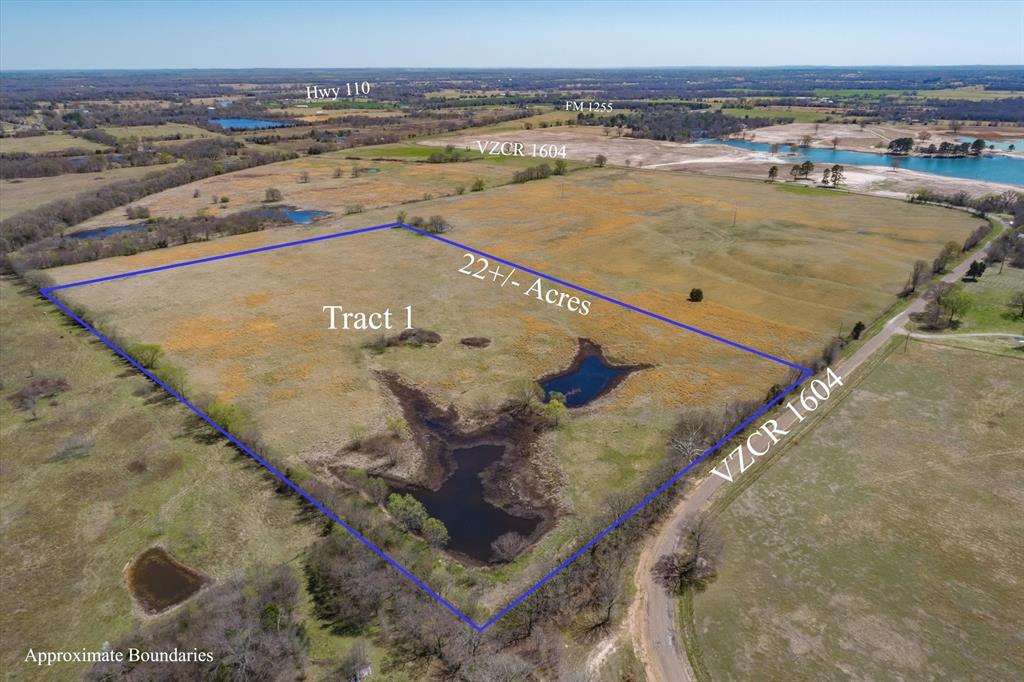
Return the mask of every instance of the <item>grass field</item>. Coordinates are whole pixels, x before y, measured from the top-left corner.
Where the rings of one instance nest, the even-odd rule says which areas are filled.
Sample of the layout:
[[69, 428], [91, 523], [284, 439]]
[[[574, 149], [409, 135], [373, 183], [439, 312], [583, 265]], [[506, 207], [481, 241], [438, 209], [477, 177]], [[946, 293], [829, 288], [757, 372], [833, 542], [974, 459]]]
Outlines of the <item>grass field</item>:
[[[32, 209], [54, 200], [69, 198], [78, 194], [98, 189], [120, 181], [137, 179], [151, 173], [157, 173], [171, 167], [169, 164], [160, 166], [144, 166], [112, 169], [97, 173], [78, 173], [47, 177], [0, 181], [0, 221], [21, 212]], [[117, 212], [123, 216], [123, 208]]]
[[914, 97], [922, 99], [958, 99], [976, 101], [996, 100], [1022, 96], [1018, 91], [988, 90], [981, 86], [965, 86], [967, 87], [931, 90], [925, 89], [914, 90], [900, 89], [818, 89], [814, 91], [817, 97], [876, 99], [885, 96], [891, 97], [896, 96]]
[[913, 342], [905, 355], [900, 343], [825, 420], [777, 460], [717, 516], [726, 550], [717, 581], [693, 599], [694, 623], [702, 664], [712, 679], [1018, 679], [1024, 669], [1018, 616], [1024, 609], [1024, 591], [1017, 576], [1024, 557], [1019, 491], [1024, 483], [1024, 426], [1016, 407], [1024, 401], [1024, 361]]
[[[216, 579], [240, 573], [254, 565], [289, 561], [311, 541], [317, 529], [298, 522], [296, 501], [276, 495], [265, 477], [223, 443], [201, 444], [191, 435], [187, 410], [172, 401], [154, 400], [147, 381], [86, 332], [68, 325], [52, 305], [20, 289], [7, 278], [0, 280], [0, 312], [2, 316], [0, 367], [5, 400], [0, 401], [0, 433], [5, 461], [0, 473], [4, 543], [0, 597], [7, 606], [0, 617], [3, 640], [0, 664], [6, 679], [54, 679], [54, 671], [22, 663], [28, 650], [98, 650], [105, 641], [115, 641], [138, 617], [123, 582], [122, 569], [139, 552], [159, 542], [185, 563]], [[40, 401], [37, 418], [15, 408], [6, 398], [26, 384], [30, 377], [65, 378], [71, 387], [51, 401]]]
[[120, 139], [134, 138], [140, 140], [157, 139], [180, 134], [184, 138], [197, 138], [224, 137], [224, 136], [193, 125], [177, 123], [165, 123], [157, 125], [127, 126], [119, 126], [103, 127], [104, 131]]
[[768, 118], [772, 119], [781, 118], [791, 118], [800, 123], [812, 123], [825, 120], [838, 120], [844, 116], [835, 114], [827, 110], [814, 111], [802, 110], [790, 110], [783, 108], [736, 108], [724, 107], [720, 109], [724, 114], [738, 118]]
[[1024, 291], [1024, 269], [1004, 266], [1001, 275], [999, 265], [995, 264], [989, 267], [981, 278], [974, 282], [966, 282], [961, 285], [972, 297], [972, 303], [958, 328], [949, 331], [956, 334], [992, 332], [1024, 333], [1024, 320], [1020, 315], [1020, 307], [1010, 308], [1009, 303], [1014, 293]]
[[[543, 487], [555, 496], [564, 521], [535, 551], [536, 557], [560, 553], [577, 540], [575, 515], [586, 518], [602, 510], [607, 492], [626, 489], [662, 454], [677, 411], [684, 406], [718, 407], [735, 398], [758, 399], [784, 374], [777, 365], [599, 301], [586, 318], [456, 272], [466, 263], [460, 250], [403, 232], [391, 230], [67, 291], [68, 300], [91, 309], [105, 329], [115, 329], [129, 339], [162, 344], [175, 364], [188, 368], [193, 388], [247, 410], [273, 447], [291, 457], [296, 470], [321, 473], [330, 465], [372, 466], [366, 455], [345, 451], [356, 428], [383, 435], [386, 418], [397, 414], [398, 405], [370, 371], [388, 368], [429, 393], [440, 406], [454, 405], [469, 424], [479, 423], [512, 393], [516, 381], [557, 371], [569, 364], [578, 335], [598, 341], [614, 361], [653, 364], [543, 438], [536, 464]], [[761, 183], [618, 169], [587, 169], [568, 176], [424, 202], [409, 209], [419, 215], [441, 214], [455, 226], [451, 238], [785, 358], [802, 360], [816, 353], [839, 325], [868, 320], [890, 304], [915, 257], [930, 257], [947, 239], [963, 237], [975, 223], [962, 213], [852, 195], [793, 196]], [[70, 281], [393, 221], [395, 208], [334, 218], [310, 227], [285, 228], [53, 270], [59, 281]], [[400, 348], [376, 356], [361, 346], [375, 334], [327, 332], [323, 304], [368, 311], [414, 306], [414, 325], [441, 333], [444, 342], [436, 348]], [[422, 461], [409, 442], [398, 444], [395, 474], [414, 478]], [[495, 342], [487, 349], [469, 349], [456, 342], [465, 336], [486, 336]], [[691, 287], [703, 287], [704, 303], [687, 302]]]
[[[531, 164], [500, 162], [465, 162], [430, 164], [351, 160], [344, 157], [359, 154], [369, 157], [394, 154], [395, 158], [414, 159], [440, 150], [432, 148], [395, 145], [383, 147], [370, 147], [305, 157], [211, 177], [143, 198], [134, 205], [148, 207], [153, 217], [173, 217], [203, 214], [220, 215], [245, 209], [263, 207], [266, 189], [277, 188], [284, 194], [282, 204], [309, 210], [322, 210], [341, 215], [351, 211], [368, 210], [457, 193], [459, 187], [468, 193], [475, 179], [482, 178], [488, 187], [509, 182], [518, 166]], [[125, 208], [117, 208], [94, 217], [76, 226], [76, 230], [116, 224], [125, 220]], [[229, 203], [215, 206], [212, 201], [213, 196], [229, 198]], [[354, 168], [372, 169], [359, 177], [352, 178]], [[309, 182], [300, 182], [301, 173], [309, 173]], [[333, 177], [338, 168], [342, 177]]]
[[0, 153], [25, 153], [40, 154], [54, 152], [59, 152], [69, 149], [84, 149], [90, 151], [107, 148], [105, 146], [82, 138], [77, 138], [62, 132], [53, 132], [41, 136], [23, 137], [19, 138], [13, 137], [6, 137], [0, 138]]

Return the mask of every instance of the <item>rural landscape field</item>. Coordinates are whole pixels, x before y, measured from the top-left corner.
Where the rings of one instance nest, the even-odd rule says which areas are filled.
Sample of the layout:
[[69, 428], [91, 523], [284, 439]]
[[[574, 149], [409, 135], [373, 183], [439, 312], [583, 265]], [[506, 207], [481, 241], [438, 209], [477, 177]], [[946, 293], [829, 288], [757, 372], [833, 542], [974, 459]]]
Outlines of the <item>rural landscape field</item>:
[[[917, 43], [850, 42], [874, 31], [856, 3], [831, 3], [807, 21], [820, 28], [781, 61], [768, 36], [783, 28], [786, 5], [717, 3], [379, 4], [363, 3], [3, 3], [0, 36], [0, 673], [5, 679], [607, 682], [810, 679], [1020, 679], [1020, 649], [1024, 350], [1024, 101], [1019, 4], [985, 1], [991, 28], [942, 46], [957, 66], [931, 65], [944, 28], [958, 24], [965, 3], [892, 3], [892, 20], [914, 22]], [[281, 33], [257, 44], [242, 38], [296, 25], [344, 30], [338, 41]], [[533, 28], [561, 26], [558, 41]]]

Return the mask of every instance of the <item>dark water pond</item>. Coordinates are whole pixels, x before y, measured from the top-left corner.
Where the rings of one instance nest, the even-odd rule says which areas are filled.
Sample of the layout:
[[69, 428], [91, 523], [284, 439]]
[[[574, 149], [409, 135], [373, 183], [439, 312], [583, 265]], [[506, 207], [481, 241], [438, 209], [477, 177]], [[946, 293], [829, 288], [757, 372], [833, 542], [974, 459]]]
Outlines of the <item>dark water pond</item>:
[[453, 449], [451, 455], [455, 469], [438, 491], [416, 489], [409, 492], [423, 504], [430, 516], [437, 518], [445, 524], [450, 536], [447, 548], [486, 563], [492, 558], [491, 543], [506, 532], [515, 532], [528, 538], [542, 520], [538, 517], [526, 518], [510, 514], [484, 499], [481, 475], [486, 468], [502, 459], [506, 446], [499, 444], [480, 444], [472, 446]]
[[134, 560], [128, 570], [128, 587], [134, 597], [148, 613], [156, 613], [182, 602], [201, 589], [206, 581], [203, 576], [179, 562], [161, 547], [153, 547], [145, 551]]
[[606, 361], [598, 348], [589, 346], [576, 360], [568, 371], [545, 380], [540, 384], [546, 396], [552, 392], [558, 392], [566, 395], [566, 406], [570, 408], [580, 407], [599, 397], [610, 390], [624, 377], [638, 368], [634, 366], [613, 366]]
[[233, 130], [253, 130], [286, 127], [292, 125], [286, 122], [262, 120], [243, 118], [216, 118], [209, 120], [223, 128]]
[[145, 229], [147, 226], [146, 222], [136, 224], [112, 226], [107, 227], [81, 231], [68, 234], [67, 237], [74, 239], [88, 239], [105, 237], [109, 235], [125, 232], [130, 232]]

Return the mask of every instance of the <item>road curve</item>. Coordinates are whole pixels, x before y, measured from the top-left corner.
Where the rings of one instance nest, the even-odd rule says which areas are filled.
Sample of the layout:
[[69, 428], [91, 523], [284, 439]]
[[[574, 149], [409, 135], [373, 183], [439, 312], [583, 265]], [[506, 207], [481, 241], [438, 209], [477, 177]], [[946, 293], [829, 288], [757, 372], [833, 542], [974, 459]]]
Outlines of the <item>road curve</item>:
[[[648, 682], [693, 682], [695, 677], [686, 654], [679, 645], [680, 637], [677, 626], [677, 599], [654, 582], [651, 571], [654, 562], [661, 556], [675, 550], [684, 521], [701, 513], [717, 490], [729, 483], [721, 477], [709, 475], [702, 479], [696, 480], [642, 551], [635, 575], [636, 592], [629, 614], [629, 624], [635, 651], [643, 662]], [[919, 293], [907, 308], [887, 321], [881, 330], [853, 353], [833, 366], [834, 371], [845, 379], [891, 339], [896, 333], [906, 334], [904, 327], [912, 314], [923, 311], [927, 302]], [[971, 262], [987, 254], [994, 240], [950, 271], [941, 281], [957, 282], [966, 274]], [[789, 430], [796, 418], [788, 409], [776, 416], [781, 429]], [[1004, 228], [1008, 225], [1003, 219], [997, 218]]]

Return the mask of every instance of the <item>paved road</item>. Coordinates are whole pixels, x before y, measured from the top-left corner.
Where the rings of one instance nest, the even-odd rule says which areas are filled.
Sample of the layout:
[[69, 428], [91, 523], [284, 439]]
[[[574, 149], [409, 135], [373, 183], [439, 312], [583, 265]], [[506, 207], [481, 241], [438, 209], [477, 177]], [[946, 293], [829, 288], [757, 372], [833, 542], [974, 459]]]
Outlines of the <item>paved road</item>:
[[[686, 654], [679, 645], [680, 638], [677, 627], [677, 600], [654, 582], [651, 573], [651, 567], [658, 557], [674, 551], [679, 539], [679, 531], [685, 519], [696, 516], [703, 510], [716, 491], [729, 483], [719, 476], [710, 475], [696, 483], [677, 506], [642, 552], [635, 578], [637, 590], [628, 621], [636, 652], [644, 663], [649, 682], [691, 682], [695, 679]], [[844, 379], [887, 343], [897, 333], [906, 334], [904, 327], [911, 314], [922, 311], [927, 303], [919, 294], [905, 310], [887, 321], [880, 332], [866, 342], [854, 353], [832, 367]], [[942, 278], [942, 282], [957, 282], [965, 275], [971, 261], [985, 255], [992, 242]], [[791, 411], [785, 410], [776, 417], [781, 429], [789, 430], [796, 418]]]

